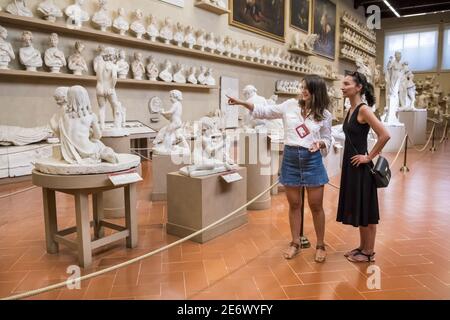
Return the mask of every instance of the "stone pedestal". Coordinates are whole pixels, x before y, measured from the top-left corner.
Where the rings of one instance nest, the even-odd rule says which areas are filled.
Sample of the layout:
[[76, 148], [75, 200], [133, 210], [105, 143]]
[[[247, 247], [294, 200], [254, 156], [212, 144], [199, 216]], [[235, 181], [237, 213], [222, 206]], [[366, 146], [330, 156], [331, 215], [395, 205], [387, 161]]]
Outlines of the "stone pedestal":
[[392, 125], [384, 124], [385, 127], [388, 131], [391, 137], [391, 138], [386, 145], [383, 150], [383, 152], [398, 152], [401, 146], [403, 140], [406, 134], [406, 128], [404, 124], [398, 125]]
[[[221, 176], [224, 173], [194, 178], [182, 175], [178, 173], [169, 173], [167, 176], [167, 203], [168, 213], [167, 232], [178, 237], [184, 237], [193, 233], [211, 224], [229, 214], [247, 202], [247, 181], [246, 168], [240, 167], [236, 170], [244, 179], [230, 183], [226, 183]], [[242, 211], [237, 213], [229, 219], [215, 227], [191, 239], [196, 242], [202, 243], [206, 242], [239, 226], [247, 222], [247, 213], [244, 208]]]
[[415, 109], [417, 110], [405, 111], [399, 111], [398, 114], [400, 122], [404, 123], [406, 127], [406, 132], [408, 133], [409, 137], [414, 144], [410, 146], [417, 145], [424, 145], [426, 142], [427, 113], [427, 109]]
[[[105, 218], [124, 218], [124, 196], [120, 189], [116, 189], [110, 191], [104, 192], [103, 199], [104, 197], [104, 214]], [[107, 146], [112, 148], [116, 153], [130, 153], [130, 136], [124, 136], [120, 137], [102, 137], [101, 141]], [[141, 174], [141, 172], [138, 173]]]
[[169, 155], [163, 155], [153, 154], [152, 159], [152, 167], [153, 187], [151, 197], [151, 201], [163, 201], [167, 200], [167, 174], [173, 172], [177, 172], [181, 168], [189, 164], [190, 164], [189, 157], [188, 155], [184, 162], [179, 164], [172, 161], [172, 157]]
[[[239, 138], [239, 164], [247, 168], [247, 199], [250, 200], [254, 198], [264, 190], [270, 187], [272, 174], [271, 167], [271, 155], [269, 149], [269, 142], [267, 134], [253, 133], [242, 133]], [[271, 204], [271, 195], [269, 190], [257, 200], [246, 208], [250, 210], [262, 210], [270, 208]]]
[[[272, 140], [271, 138], [270, 142], [271, 162], [271, 168], [272, 172], [270, 184], [272, 185], [274, 183], [279, 179], [279, 175], [281, 168], [284, 146], [283, 141], [277, 140]], [[272, 188], [272, 189], [270, 193], [274, 195], [278, 194], [278, 189], [280, 185], [276, 186], [278, 187]]]
[[341, 172], [344, 146], [340, 146], [338, 147], [332, 145], [327, 155], [323, 160], [324, 165], [328, 174], [329, 178], [333, 177], [337, 175]]

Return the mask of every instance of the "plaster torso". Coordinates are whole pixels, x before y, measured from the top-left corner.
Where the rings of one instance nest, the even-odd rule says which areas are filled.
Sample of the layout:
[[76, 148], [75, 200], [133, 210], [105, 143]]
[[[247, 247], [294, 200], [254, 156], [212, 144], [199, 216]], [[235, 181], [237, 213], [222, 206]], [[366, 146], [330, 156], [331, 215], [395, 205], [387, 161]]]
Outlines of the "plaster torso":
[[105, 61], [99, 58], [97, 66], [97, 84], [96, 88], [97, 92], [97, 95], [103, 96], [107, 96], [112, 94], [115, 90], [115, 86], [117, 81], [117, 75], [118, 69], [116, 65], [111, 61]]
[[58, 7], [55, 4], [53, 0], [47, 0], [40, 3], [37, 9], [40, 13], [41, 12], [44, 17], [47, 18], [51, 19], [51, 17], [55, 18], [58, 17], [62, 17], [62, 10]]
[[127, 20], [122, 16], [119, 15], [113, 22], [113, 27], [117, 30], [121, 32], [125, 32], [129, 30], [129, 24]]
[[155, 62], [153, 61], [152, 61], [147, 65], [146, 70], [147, 68], [147, 74], [150, 80], [156, 81], [158, 76], [159, 71], [157, 66]]
[[45, 64], [49, 67], [62, 67], [66, 65], [66, 60], [64, 56], [64, 53], [56, 47], [51, 47], [45, 51], [45, 57], [44, 55]]
[[159, 31], [156, 24], [154, 19], [152, 19], [151, 18], [150, 23], [147, 28], [147, 32], [148, 34], [151, 38], [155, 38], [159, 36]]
[[80, 53], [76, 52], [75, 53], [70, 56], [69, 55], [68, 64], [68, 68], [71, 70], [75, 72], [78, 71], [78, 72], [87, 71], [88, 69], [87, 65], [83, 57]]
[[131, 69], [132, 67], [133, 77], [136, 79], [142, 79], [143, 75], [145, 72], [145, 68], [143, 64], [140, 60], [135, 60], [132, 62]]
[[126, 77], [129, 71], [129, 65], [127, 61], [124, 60], [126, 59], [120, 59], [117, 63], [117, 71], [119, 76]]
[[161, 38], [167, 41], [169, 41], [173, 39], [173, 33], [172, 26], [168, 23], [164, 23], [164, 24], [159, 33]]
[[41, 67], [43, 62], [42, 60], [41, 53], [31, 45], [32, 46], [24, 47], [20, 48], [19, 53], [19, 55], [21, 63], [27, 67]]
[[22, 1], [12, 1], [11, 3], [7, 5], [6, 10], [8, 12], [15, 15], [30, 17], [33, 17], [33, 15], [30, 9], [26, 7], [25, 3]]
[[13, 59], [15, 58], [15, 55], [12, 47], [10, 43], [0, 38], [0, 62], [6, 63], [6, 65]]
[[65, 9], [65, 14], [77, 25], [81, 25], [83, 21], [84, 22], [89, 21], [89, 14], [83, 10], [82, 9], [79, 5], [75, 3], [76, 4], [70, 5]]
[[163, 81], [168, 82], [172, 82], [173, 78], [173, 76], [170, 70], [171, 69], [171, 65], [170, 63], [166, 63], [163, 70], [160, 72], [159, 76]]
[[174, 74], [173, 78], [174, 82], [181, 83], [186, 83], [186, 78], [184, 73], [185, 73], [184, 67], [180, 67], [178, 71]]
[[110, 27], [112, 24], [111, 18], [108, 16], [108, 12], [106, 8], [100, 8], [100, 10], [94, 13], [93, 18], [92, 16], [92, 21], [100, 27], [103, 28]]
[[137, 20], [136, 20], [131, 24], [130, 29], [138, 36], [140, 36], [146, 32], [145, 28], [140, 19], [139, 19]]

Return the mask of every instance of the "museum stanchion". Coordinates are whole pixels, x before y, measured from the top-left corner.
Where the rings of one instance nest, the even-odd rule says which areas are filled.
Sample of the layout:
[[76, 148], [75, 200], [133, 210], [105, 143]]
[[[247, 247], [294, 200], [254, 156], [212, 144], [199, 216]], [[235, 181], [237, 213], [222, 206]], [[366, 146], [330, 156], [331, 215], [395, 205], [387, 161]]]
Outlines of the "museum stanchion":
[[304, 219], [305, 199], [305, 187], [302, 187], [301, 190], [301, 199], [302, 203], [301, 208], [301, 223], [300, 238], [301, 248], [309, 248], [311, 245], [308, 239], [304, 235]]
[[430, 149], [430, 150], [433, 154], [436, 150], [435, 143], [435, 127], [434, 125], [431, 135], [432, 145]]
[[410, 171], [408, 167], [407, 166], [407, 159], [408, 141], [409, 137], [407, 133], [405, 141], [404, 154], [404, 158], [403, 165], [400, 170], [401, 172], [406, 173]]
[[439, 143], [441, 144], [445, 141], [448, 140], [448, 121], [447, 119], [445, 125], [443, 135]]

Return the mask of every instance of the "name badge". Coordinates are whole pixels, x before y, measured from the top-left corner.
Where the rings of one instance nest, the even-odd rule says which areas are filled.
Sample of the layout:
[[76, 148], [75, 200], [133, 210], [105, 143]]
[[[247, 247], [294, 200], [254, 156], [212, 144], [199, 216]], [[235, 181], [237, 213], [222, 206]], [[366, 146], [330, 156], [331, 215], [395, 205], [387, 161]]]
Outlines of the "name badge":
[[310, 134], [310, 132], [308, 128], [304, 123], [296, 128], [296, 131], [300, 138], [304, 138]]

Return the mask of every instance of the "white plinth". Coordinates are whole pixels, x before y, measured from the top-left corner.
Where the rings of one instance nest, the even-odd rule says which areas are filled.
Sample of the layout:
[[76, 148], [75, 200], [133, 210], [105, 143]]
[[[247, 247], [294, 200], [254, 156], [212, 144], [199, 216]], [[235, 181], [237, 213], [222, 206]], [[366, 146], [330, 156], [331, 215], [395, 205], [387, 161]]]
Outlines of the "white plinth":
[[427, 109], [415, 109], [417, 110], [405, 111], [399, 111], [398, 114], [400, 122], [404, 123], [406, 127], [406, 131], [414, 145], [424, 145], [426, 142], [427, 113]]
[[332, 146], [329, 151], [327, 155], [323, 160], [324, 165], [326, 169], [327, 173], [330, 178], [335, 176], [339, 174], [341, 170], [342, 164], [343, 152], [344, 148], [343, 146], [339, 144], [339, 146]]
[[387, 129], [389, 133], [391, 138], [386, 145], [383, 150], [383, 152], [397, 152], [400, 148], [404, 138], [406, 134], [406, 128], [404, 124], [400, 125], [392, 125], [384, 124], [385, 128]]

